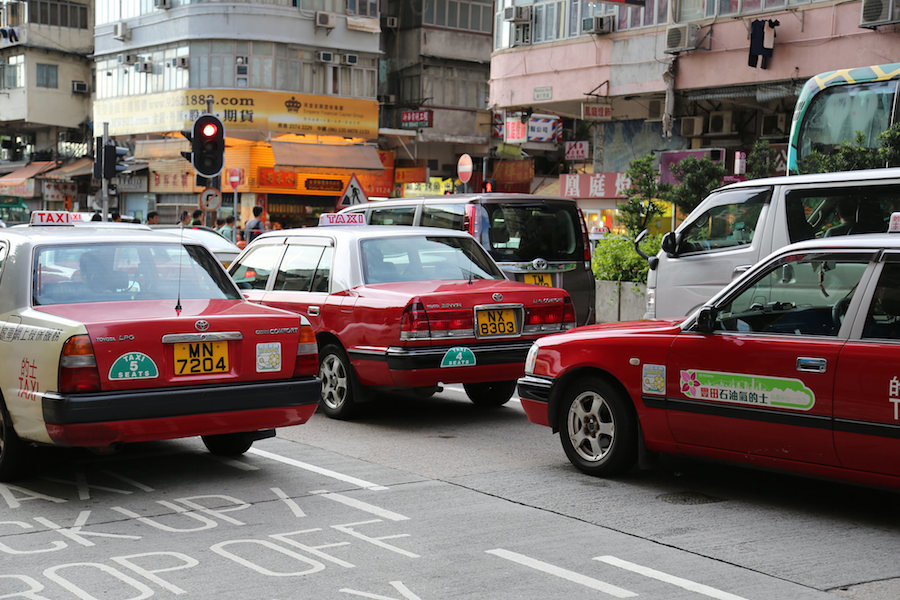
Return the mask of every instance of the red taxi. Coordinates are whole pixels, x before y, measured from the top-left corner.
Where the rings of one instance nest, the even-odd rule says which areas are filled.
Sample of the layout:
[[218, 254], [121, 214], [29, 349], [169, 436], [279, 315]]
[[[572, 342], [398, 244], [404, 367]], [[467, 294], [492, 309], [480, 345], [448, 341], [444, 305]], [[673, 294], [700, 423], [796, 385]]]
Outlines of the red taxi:
[[[540, 339], [528, 353], [525, 376], [519, 380], [518, 391], [529, 420], [558, 431], [565, 454], [577, 468], [591, 475], [615, 475], [633, 466], [641, 446], [651, 451], [686, 454], [882, 486], [900, 487], [900, 325], [900, 233], [817, 239], [781, 249], [736, 280], [686, 320], [637, 322], [586, 327]], [[900, 224], [900, 212], [891, 219]]]
[[[99, 229], [87, 223], [58, 226], [29, 226], [0, 229], [0, 362], [7, 365], [0, 373], [0, 481], [23, 474], [31, 444], [100, 447], [118, 443], [168, 439], [200, 435], [210, 452], [232, 456], [246, 451], [254, 440], [274, 436], [274, 428], [303, 423], [314, 413], [320, 393], [316, 344], [311, 327], [297, 314], [256, 305], [246, 301], [216, 259], [201, 244], [160, 235], [140, 226]], [[36, 218], [65, 223], [70, 213], [35, 213]]]
[[[574, 327], [575, 317], [572, 303], [565, 290], [509, 281], [483, 248], [468, 233], [431, 228], [378, 226], [324, 226], [266, 233], [250, 244], [229, 270], [247, 298], [266, 305], [295, 311], [307, 317], [315, 330], [319, 348], [322, 389], [321, 410], [334, 418], [348, 418], [370, 388], [401, 389], [429, 397], [443, 383], [463, 383], [471, 402], [494, 407], [506, 403], [515, 391], [516, 379], [523, 374], [524, 358], [532, 342], [540, 336]], [[360, 215], [339, 215], [337, 220], [351, 220]]]

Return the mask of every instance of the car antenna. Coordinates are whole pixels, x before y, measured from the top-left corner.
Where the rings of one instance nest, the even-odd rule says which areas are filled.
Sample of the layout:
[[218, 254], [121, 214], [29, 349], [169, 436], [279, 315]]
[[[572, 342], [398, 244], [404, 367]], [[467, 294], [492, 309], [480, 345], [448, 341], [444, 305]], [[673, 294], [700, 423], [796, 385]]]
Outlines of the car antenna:
[[181, 293], [182, 267], [182, 254], [186, 251], [183, 244], [183, 232], [185, 227], [182, 222], [180, 229], [179, 254], [178, 270], [177, 289], [177, 297], [175, 309], [177, 311], [181, 311], [182, 309], [180, 293]]

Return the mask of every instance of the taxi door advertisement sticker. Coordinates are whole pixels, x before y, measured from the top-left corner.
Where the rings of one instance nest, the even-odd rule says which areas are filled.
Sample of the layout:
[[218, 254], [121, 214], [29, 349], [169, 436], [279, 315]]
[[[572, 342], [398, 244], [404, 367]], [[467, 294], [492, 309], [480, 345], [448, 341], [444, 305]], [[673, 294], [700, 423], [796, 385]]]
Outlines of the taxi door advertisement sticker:
[[442, 368], [449, 367], [476, 366], [476, 359], [474, 353], [468, 347], [451, 347], [445, 354], [442, 359], [440, 366]]
[[145, 354], [140, 352], [129, 352], [118, 357], [114, 362], [110, 370], [109, 375], [109, 380], [138, 379], [143, 379], [158, 378], [158, 373], [157, 366], [153, 360]]
[[815, 395], [801, 380], [792, 378], [768, 377], [731, 373], [695, 370], [680, 370], [680, 383], [682, 393], [689, 398], [756, 406], [809, 410], [815, 405]]
[[642, 370], [642, 393], [660, 395], [665, 395], [665, 379], [666, 369], [665, 365], [644, 364]]
[[256, 345], [256, 371], [260, 372], [281, 371], [281, 346], [280, 342], [270, 342], [268, 343], [260, 343]]

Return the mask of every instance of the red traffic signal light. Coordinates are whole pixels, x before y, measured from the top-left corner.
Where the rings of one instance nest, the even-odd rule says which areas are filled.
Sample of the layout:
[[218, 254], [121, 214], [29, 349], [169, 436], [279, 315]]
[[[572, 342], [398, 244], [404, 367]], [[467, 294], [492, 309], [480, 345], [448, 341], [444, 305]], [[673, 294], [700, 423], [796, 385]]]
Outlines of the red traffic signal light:
[[191, 161], [197, 173], [202, 176], [209, 178], [214, 177], [222, 171], [224, 165], [225, 133], [222, 121], [216, 116], [209, 114], [203, 114], [194, 121], [190, 139], [192, 148]]

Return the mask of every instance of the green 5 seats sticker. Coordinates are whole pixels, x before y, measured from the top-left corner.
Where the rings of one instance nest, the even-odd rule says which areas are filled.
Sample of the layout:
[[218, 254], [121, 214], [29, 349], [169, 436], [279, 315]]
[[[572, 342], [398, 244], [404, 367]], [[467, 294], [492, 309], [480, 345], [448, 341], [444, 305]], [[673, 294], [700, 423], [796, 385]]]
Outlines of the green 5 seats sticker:
[[136, 379], [158, 378], [158, 370], [156, 364], [150, 357], [143, 353], [139, 352], [129, 352], [118, 357], [114, 362], [110, 370], [109, 375], [109, 380]]
[[811, 409], [815, 402], [814, 393], [799, 379], [740, 374], [689, 369], [680, 371], [680, 387], [683, 394], [690, 398], [748, 405], [805, 410]]

